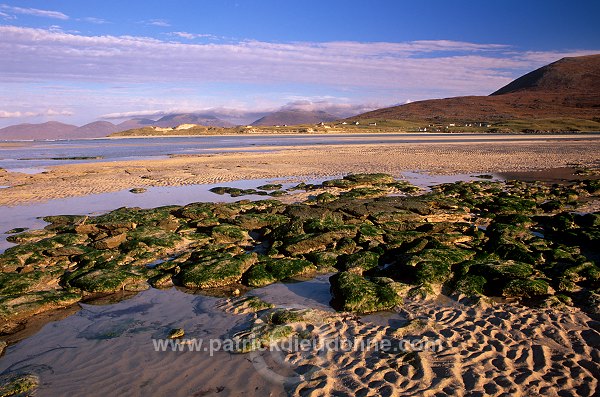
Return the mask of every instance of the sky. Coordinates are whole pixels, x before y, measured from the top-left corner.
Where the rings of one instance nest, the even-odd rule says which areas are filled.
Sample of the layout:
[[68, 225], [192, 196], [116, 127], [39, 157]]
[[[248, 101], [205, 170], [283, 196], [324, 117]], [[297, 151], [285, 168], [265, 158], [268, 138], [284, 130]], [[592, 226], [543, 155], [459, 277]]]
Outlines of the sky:
[[79, 125], [100, 120], [119, 122], [132, 117], [158, 118], [165, 114], [183, 112], [208, 112], [244, 123], [265, 112], [281, 109], [325, 110], [342, 117], [373, 109], [425, 99], [465, 95], [486, 95], [527, 72], [566, 56], [600, 53], [599, 1], [511, 0], [498, 1], [424, 0], [315, 1], [253, 0], [203, 0], [139, 1], [86, 0], [20, 1], [0, 0], [0, 126], [54, 120]]

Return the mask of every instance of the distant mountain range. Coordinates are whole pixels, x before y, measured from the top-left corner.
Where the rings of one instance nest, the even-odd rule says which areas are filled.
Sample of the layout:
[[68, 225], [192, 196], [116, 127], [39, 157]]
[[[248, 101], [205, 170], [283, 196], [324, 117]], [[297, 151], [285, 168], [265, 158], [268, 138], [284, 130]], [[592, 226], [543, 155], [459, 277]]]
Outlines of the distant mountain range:
[[52, 121], [39, 124], [21, 124], [10, 126], [0, 129], [0, 140], [28, 140], [35, 139], [39, 140], [50, 139], [96, 138], [105, 137], [113, 133], [150, 126], [155, 126], [165, 128], [171, 128], [183, 124], [197, 124], [210, 126], [227, 127], [233, 126], [233, 124], [211, 115], [201, 114], [175, 114], [165, 116], [157, 120], [142, 118], [131, 119], [118, 124], [114, 124], [107, 121], [98, 121], [87, 124], [80, 127], [73, 125]]
[[535, 70], [517, 79], [488, 96], [469, 96], [419, 101], [403, 105], [380, 109], [361, 114], [349, 119], [406, 120], [454, 121], [483, 121], [524, 120], [554, 118], [568, 118], [600, 121], [600, 55], [565, 58]]
[[[427, 100], [375, 110], [352, 117], [346, 120], [393, 120], [443, 122], [491, 122], [511, 120], [525, 120], [529, 122], [544, 119], [573, 119], [589, 121], [595, 126], [600, 122], [600, 54], [588, 56], [565, 58], [535, 70], [517, 79], [488, 96], [469, 96]], [[23, 139], [64, 139], [105, 137], [113, 133], [152, 126], [166, 128], [171, 128], [184, 124], [194, 124], [211, 127], [233, 127], [233, 123], [211, 114], [183, 113], [167, 115], [157, 120], [145, 118], [136, 118], [116, 124], [106, 121], [97, 121], [80, 127], [53, 121], [40, 124], [19, 124], [0, 129], [0, 140]], [[311, 111], [282, 109], [265, 115], [254, 122], [252, 126], [275, 126], [309, 124], [334, 121], [340, 118], [323, 111]]]
[[338, 119], [338, 117], [323, 111], [286, 110], [281, 110], [269, 114], [259, 119], [252, 123], [253, 126], [265, 126], [288, 125], [311, 124], [316, 124], [322, 122], [330, 122]]

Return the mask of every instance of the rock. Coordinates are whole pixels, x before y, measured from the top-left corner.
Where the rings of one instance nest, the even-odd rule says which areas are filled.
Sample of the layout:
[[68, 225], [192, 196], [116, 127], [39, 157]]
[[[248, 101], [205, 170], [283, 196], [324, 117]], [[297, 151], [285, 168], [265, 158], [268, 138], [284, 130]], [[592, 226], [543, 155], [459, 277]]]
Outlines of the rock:
[[261, 214], [249, 213], [240, 215], [235, 218], [234, 223], [244, 230], [256, 230], [261, 229], [267, 227], [273, 229], [285, 224], [289, 221], [289, 218], [283, 215], [277, 214]]
[[116, 248], [126, 241], [127, 237], [127, 234], [123, 233], [115, 236], [108, 237], [94, 243], [93, 247], [97, 249], [112, 249]]
[[81, 295], [75, 293], [53, 290], [48, 291], [43, 291], [31, 292], [15, 295], [0, 295], [0, 323], [8, 323], [28, 318], [36, 314], [46, 311], [54, 309], [67, 307], [81, 300]]
[[46, 290], [57, 284], [58, 280], [58, 276], [51, 273], [38, 270], [34, 270], [26, 273], [6, 272], [0, 273], [0, 296], [7, 295], [18, 295], [33, 291]]
[[520, 262], [510, 261], [499, 261], [480, 264], [471, 266], [470, 271], [471, 273], [476, 272], [476, 274], [480, 274], [489, 279], [506, 281], [517, 278], [526, 278], [532, 275], [534, 270], [530, 264]]
[[309, 310], [276, 308], [265, 310], [244, 329], [233, 334], [231, 339], [233, 340], [237, 351], [241, 353], [253, 351], [263, 347], [267, 347], [279, 341], [287, 339], [296, 333], [292, 325], [299, 322], [304, 321], [313, 313]]
[[257, 258], [256, 254], [244, 254], [234, 256], [228, 253], [207, 252], [201, 251], [193, 254], [189, 261], [181, 266], [181, 280], [183, 285], [189, 288], [210, 288], [219, 287], [238, 282], [241, 280], [243, 274], [256, 262]]
[[350, 255], [343, 255], [338, 258], [338, 268], [342, 271], [347, 271], [362, 275], [363, 272], [377, 267], [379, 264], [379, 259], [380, 255], [376, 253], [369, 251], [360, 251]]
[[84, 254], [85, 250], [79, 247], [73, 246], [68, 246], [66, 247], [60, 247], [44, 251], [44, 254], [52, 257], [69, 256], [79, 255]]
[[185, 334], [184, 329], [180, 328], [174, 328], [176, 329], [171, 329], [168, 334], [168, 339], [177, 339], [183, 337]]
[[162, 273], [156, 276], [155, 276], [148, 279], [148, 283], [154, 288], [162, 288], [171, 287], [173, 286], [173, 282], [172, 280], [173, 274], [169, 273]]
[[139, 194], [147, 192], [147, 189], [145, 188], [133, 188], [128, 191], [135, 194]]
[[5, 341], [1, 340], [0, 341], [0, 357], [1, 357], [4, 351], [7, 346], [7, 343]]
[[93, 224], [83, 224], [79, 225], [76, 225], [74, 229], [76, 233], [81, 234], [91, 234], [98, 233], [100, 230], [97, 225]]
[[169, 232], [173, 232], [177, 231], [180, 226], [180, 222], [177, 218], [173, 216], [169, 216], [169, 217], [159, 221], [157, 225], [158, 228], [165, 230]]
[[248, 286], [255, 287], [260, 287], [291, 277], [315, 272], [318, 269], [312, 263], [306, 260], [296, 259], [275, 259], [269, 258], [260, 261], [259, 263], [254, 264], [246, 274], [244, 278]]
[[331, 302], [332, 306], [338, 310], [355, 312], [360, 313], [366, 313], [389, 309], [401, 303], [401, 298], [390, 285], [382, 283], [376, 283], [368, 280], [359, 275], [347, 272], [341, 272], [330, 277], [331, 290], [333, 297]]
[[23, 232], [29, 229], [27, 228], [14, 228], [4, 232], [4, 234], [14, 234]]
[[324, 192], [319, 194], [314, 198], [315, 203], [325, 204], [337, 200], [338, 197], [328, 192]]
[[333, 252], [329, 251], [322, 252], [313, 252], [309, 254], [305, 255], [305, 257], [315, 264], [318, 269], [321, 270], [331, 269], [334, 271], [336, 270], [332, 268], [334, 268], [338, 261], [338, 253]]
[[40, 381], [38, 376], [32, 374], [16, 373], [9, 373], [8, 374], [0, 375], [0, 396], [5, 397], [16, 396], [31, 396], [35, 394], [35, 392], [39, 385]]
[[349, 228], [318, 234], [311, 234], [298, 237], [296, 240], [289, 243], [283, 247], [288, 254], [293, 255], [306, 254], [315, 251], [321, 251], [326, 249], [326, 248], [344, 237], [353, 238], [356, 236], [357, 230], [356, 228]]
[[340, 193], [340, 197], [347, 199], [362, 199], [380, 197], [387, 195], [388, 191], [384, 189], [375, 188], [367, 187], [362, 187], [360, 188], [354, 188], [349, 191]]
[[470, 297], [475, 296], [484, 295], [484, 287], [487, 281], [483, 276], [475, 275], [468, 274], [457, 281], [454, 287], [454, 291], [458, 294], [462, 294]]
[[388, 174], [380, 173], [364, 173], [362, 174], [351, 174], [344, 177], [344, 180], [348, 180], [351, 181], [366, 184], [380, 184], [391, 183], [395, 182], [394, 177]]
[[44, 239], [50, 238], [56, 235], [56, 232], [45, 229], [40, 230], [35, 230], [13, 235], [7, 237], [6, 240], [17, 244], [32, 243], [38, 242]]
[[240, 227], [232, 225], [227, 225], [223, 224], [218, 226], [213, 227], [212, 232], [212, 236], [216, 244], [225, 244], [238, 243], [243, 241], [249, 239], [248, 233]]
[[125, 221], [121, 222], [113, 222], [99, 223], [98, 226], [102, 229], [110, 231], [114, 236], [115, 232], [120, 233], [126, 232], [130, 230], [136, 229], [137, 223], [129, 221]]
[[121, 290], [137, 291], [148, 288], [144, 276], [130, 272], [118, 269], [96, 269], [85, 273], [69, 281], [70, 285], [83, 291], [95, 293], [97, 292], [102, 293], [115, 292]]
[[506, 297], [531, 297], [547, 295], [549, 294], [550, 290], [549, 284], [546, 281], [537, 279], [533, 280], [528, 280], [516, 279], [508, 282], [502, 291], [502, 295]]
[[259, 186], [255, 189], [262, 190], [270, 191], [273, 190], [277, 190], [282, 189], [283, 185], [281, 184], [267, 184]]

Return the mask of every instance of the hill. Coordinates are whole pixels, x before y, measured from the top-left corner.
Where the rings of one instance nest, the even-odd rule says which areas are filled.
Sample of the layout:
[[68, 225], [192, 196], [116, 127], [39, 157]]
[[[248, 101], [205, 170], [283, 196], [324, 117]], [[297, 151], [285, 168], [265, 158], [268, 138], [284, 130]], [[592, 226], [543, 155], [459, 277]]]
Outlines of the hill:
[[230, 127], [235, 126], [231, 123], [221, 119], [211, 114], [203, 114], [186, 113], [182, 114], [175, 114], [167, 115], [152, 123], [151, 125], [164, 128], [172, 128], [184, 124], [193, 124], [217, 127]]
[[67, 139], [77, 135], [75, 131], [79, 128], [77, 126], [54, 121], [51, 121], [39, 124], [31, 124], [27, 123], [10, 126], [0, 129], [0, 140], [7, 140], [16, 139], [20, 140], [45, 139]]
[[110, 122], [104, 121], [96, 121], [77, 128], [74, 133], [83, 137], [92, 138], [104, 137], [119, 130], [119, 127]]
[[259, 119], [252, 123], [253, 126], [266, 126], [287, 125], [316, 124], [322, 122], [330, 122], [338, 119], [339, 118], [324, 111], [314, 111], [292, 110], [281, 110], [269, 114]]
[[403, 120], [418, 120], [442, 122], [453, 121], [499, 121], [516, 120], [563, 119], [600, 120], [600, 54], [562, 59], [531, 72], [517, 79], [488, 96], [470, 96], [420, 101], [398, 106], [380, 109], [358, 115], [350, 119]]
[[128, 120], [116, 125], [107, 121], [98, 121], [86, 124], [80, 127], [73, 125], [53, 121], [37, 124], [22, 124], [10, 126], [0, 129], [0, 140], [38, 140], [61, 139], [96, 138], [104, 137], [118, 132], [136, 129], [142, 129], [146, 127], [153, 126], [165, 128], [173, 128], [183, 124], [196, 124], [215, 127], [232, 127], [233, 124], [208, 114], [171, 114], [163, 117], [156, 121], [151, 119], [143, 118], [137, 118]]

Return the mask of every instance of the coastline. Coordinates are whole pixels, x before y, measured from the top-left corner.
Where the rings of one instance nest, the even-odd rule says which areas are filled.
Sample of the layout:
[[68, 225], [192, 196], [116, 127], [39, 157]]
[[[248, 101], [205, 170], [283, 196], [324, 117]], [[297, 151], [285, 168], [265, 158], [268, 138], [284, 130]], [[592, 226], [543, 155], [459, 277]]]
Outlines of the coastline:
[[228, 182], [245, 179], [261, 179], [291, 177], [327, 177], [351, 173], [370, 172], [385, 172], [400, 177], [405, 170], [441, 174], [494, 173], [538, 170], [574, 166], [595, 168], [599, 165], [600, 140], [578, 135], [575, 139], [553, 140], [551, 136], [524, 136], [522, 141], [502, 142], [507, 137], [499, 137], [476, 142], [439, 143], [435, 142], [379, 144], [375, 135], [371, 144], [358, 144], [269, 147], [268, 152], [235, 152], [228, 149], [216, 154], [175, 155], [171, 158], [110, 161], [51, 166], [42, 173], [32, 174], [5, 172], [0, 172], [0, 186], [10, 186], [1, 190], [0, 205], [9, 206], [39, 202], [55, 199], [118, 191], [135, 187], [177, 186]]

